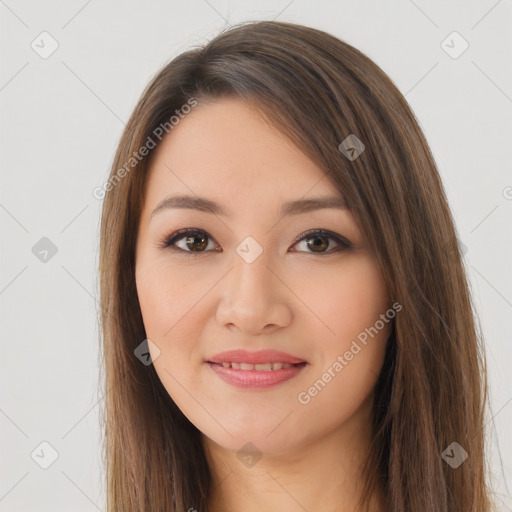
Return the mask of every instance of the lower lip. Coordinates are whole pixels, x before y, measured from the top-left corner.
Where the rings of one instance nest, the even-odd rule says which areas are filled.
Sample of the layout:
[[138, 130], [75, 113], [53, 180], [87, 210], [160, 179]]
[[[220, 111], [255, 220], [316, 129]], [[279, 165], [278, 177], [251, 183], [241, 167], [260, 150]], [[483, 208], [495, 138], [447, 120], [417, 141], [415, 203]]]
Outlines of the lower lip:
[[307, 363], [303, 363], [278, 370], [265, 371], [249, 370], [238, 370], [231, 368], [227, 368], [220, 364], [207, 362], [211, 369], [224, 381], [239, 388], [250, 389], [264, 389], [273, 387], [294, 377], [300, 373]]

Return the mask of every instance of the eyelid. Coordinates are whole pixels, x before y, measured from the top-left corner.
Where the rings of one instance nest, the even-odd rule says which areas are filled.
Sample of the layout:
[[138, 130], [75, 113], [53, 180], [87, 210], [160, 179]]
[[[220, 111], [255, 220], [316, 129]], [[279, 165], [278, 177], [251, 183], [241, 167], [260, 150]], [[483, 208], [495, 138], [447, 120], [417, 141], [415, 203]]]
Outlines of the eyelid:
[[346, 239], [340, 235], [325, 229], [318, 228], [314, 228], [306, 231], [307, 232], [302, 233], [292, 242], [292, 246], [306, 238], [311, 237], [315, 235], [321, 235], [327, 238], [332, 238], [336, 240], [339, 244], [347, 248], [351, 247], [351, 243]]

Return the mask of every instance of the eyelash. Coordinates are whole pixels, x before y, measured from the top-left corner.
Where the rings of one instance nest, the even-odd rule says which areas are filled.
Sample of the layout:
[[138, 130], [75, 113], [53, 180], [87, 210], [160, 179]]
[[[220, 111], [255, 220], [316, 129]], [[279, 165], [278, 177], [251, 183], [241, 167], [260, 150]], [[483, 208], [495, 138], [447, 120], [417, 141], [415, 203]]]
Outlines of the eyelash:
[[[201, 234], [206, 235], [208, 240], [213, 240], [205, 231], [193, 228], [186, 228], [178, 231], [169, 236], [164, 237], [160, 243], [159, 247], [163, 249], [169, 249], [183, 253], [184, 256], [189, 257], [196, 257], [211, 251], [188, 251], [175, 246], [176, 242], [182, 239], [187, 235]], [[295, 245], [305, 239], [320, 235], [326, 238], [334, 239], [339, 245], [333, 249], [322, 253], [317, 253], [306, 251], [300, 251], [315, 255], [327, 255], [352, 248], [352, 246], [347, 240], [340, 236], [325, 230], [315, 229], [307, 232], [295, 239], [292, 245]]]

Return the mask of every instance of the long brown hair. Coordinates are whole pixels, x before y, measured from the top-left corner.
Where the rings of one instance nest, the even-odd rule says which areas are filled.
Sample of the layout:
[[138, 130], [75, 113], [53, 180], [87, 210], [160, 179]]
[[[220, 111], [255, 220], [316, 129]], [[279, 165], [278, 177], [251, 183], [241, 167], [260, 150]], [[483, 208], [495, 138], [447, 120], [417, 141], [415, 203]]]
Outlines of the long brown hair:
[[[140, 157], [142, 147], [159, 144], [163, 127], [172, 138], [172, 117], [194, 101], [207, 102], [231, 95], [253, 105], [310, 157], [326, 174], [346, 200], [374, 252], [392, 298], [402, 305], [388, 342], [385, 361], [375, 388], [372, 443], [364, 468], [365, 491], [360, 504], [363, 510], [374, 490], [383, 487], [389, 512], [488, 512], [491, 506], [487, 484], [483, 426], [487, 392], [483, 337], [477, 322], [453, 220], [436, 164], [416, 118], [399, 90], [380, 68], [356, 48], [320, 30], [287, 22], [246, 22], [224, 31], [204, 46], [185, 51], [160, 70], [145, 89], [128, 122], [117, 149], [109, 180], [101, 190], [105, 196], [102, 214], [100, 250], [101, 323], [105, 376], [104, 455], [107, 472], [107, 511], [206, 512], [212, 481], [198, 429], [184, 416], [163, 387], [152, 365], [144, 365], [133, 353], [146, 337], [135, 287], [135, 246], [152, 150]], [[442, 454], [456, 441], [470, 456], [455, 469]], [[355, 160], [342, 152], [342, 141], [355, 135], [366, 146]]]

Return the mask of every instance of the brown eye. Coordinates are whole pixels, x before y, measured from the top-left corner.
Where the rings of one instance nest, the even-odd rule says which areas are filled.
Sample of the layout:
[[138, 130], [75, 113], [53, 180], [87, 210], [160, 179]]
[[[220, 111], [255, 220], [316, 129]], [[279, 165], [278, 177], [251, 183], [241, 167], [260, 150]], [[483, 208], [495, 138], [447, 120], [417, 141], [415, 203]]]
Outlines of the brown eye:
[[207, 245], [207, 236], [203, 234], [194, 234], [186, 237], [185, 242], [188, 248], [194, 251], [202, 251]]
[[314, 237], [309, 237], [305, 239], [307, 244], [308, 248], [310, 248], [315, 252], [322, 252], [328, 248], [329, 244], [328, 237], [319, 236], [315, 235]]
[[[215, 247], [208, 234], [201, 230], [187, 228], [187, 229], [180, 230], [164, 240], [162, 247], [165, 248], [169, 248], [186, 253], [195, 253], [198, 255], [204, 252], [207, 252], [207, 249], [209, 242]], [[182, 245], [177, 245], [179, 241]]]
[[[328, 254], [342, 250], [351, 248], [350, 243], [339, 236], [323, 230], [314, 230], [308, 232], [301, 236], [295, 244], [296, 245], [304, 241], [308, 252], [319, 254]], [[329, 240], [334, 240], [337, 245], [331, 250], [327, 250], [333, 245]]]

